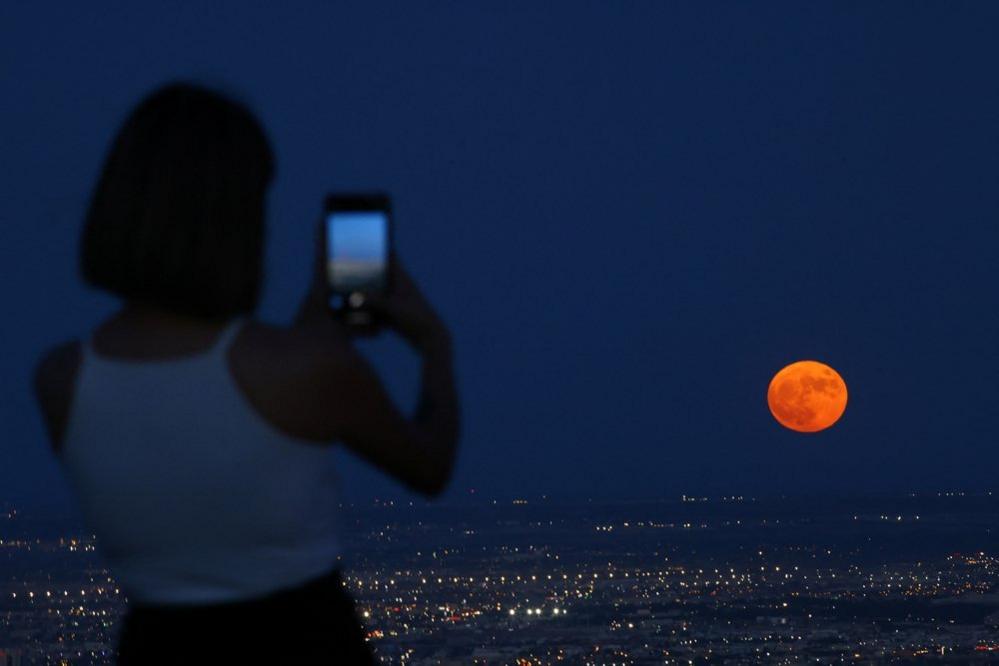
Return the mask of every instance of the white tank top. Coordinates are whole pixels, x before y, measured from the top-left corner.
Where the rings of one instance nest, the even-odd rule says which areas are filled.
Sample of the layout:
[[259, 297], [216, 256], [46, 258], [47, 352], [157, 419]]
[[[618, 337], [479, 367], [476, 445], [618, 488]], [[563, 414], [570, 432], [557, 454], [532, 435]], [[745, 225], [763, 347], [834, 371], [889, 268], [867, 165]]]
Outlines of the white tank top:
[[89, 339], [85, 341], [66, 431], [59, 458], [80, 503], [83, 519], [98, 539], [98, 546], [128, 600], [143, 603], [210, 603], [246, 599], [300, 584], [334, 569], [341, 549], [337, 522], [339, 495], [330, 446], [284, 435], [253, 410], [230, 377], [225, 352], [243, 320], [237, 319], [227, 327], [209, 352], [179, 359], [135, 362], [102, 358], [95, 354]]

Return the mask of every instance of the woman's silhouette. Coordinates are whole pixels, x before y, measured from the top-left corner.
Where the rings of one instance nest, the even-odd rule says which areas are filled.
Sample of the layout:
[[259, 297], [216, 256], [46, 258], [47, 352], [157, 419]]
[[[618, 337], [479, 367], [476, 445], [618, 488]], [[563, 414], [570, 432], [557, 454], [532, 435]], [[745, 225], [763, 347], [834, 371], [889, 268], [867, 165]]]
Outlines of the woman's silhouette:
[[325, 304], [323, 253], [318, 238], [312, 284], [291, 327], [274, 326], [252, 319], [261, 283], [266, 192], [272, 176], [272, 155], [264, 131], [244, 106], [196, 85], [173, 84], [153, 92], [129, 117], [115, 139], [93, 195], [82, 235], [81, 263], [84, 280], [123, 298], [123, 307], [82, 339], [52, 348], [36, 366], [35, 388], [54, 449], [112, 572], [129, 601], [119, 640], [119, 664], [234, 663], [265, 658], [272, 663], [370, 663], [373, 659], [336, 565], [342, 544], [337, 528], [338, 502], [329, 446], [339, 442], [418, 492], [436, 496], [448, 483], [457, 446], [458, 412], [448, 331], [396, 260], [393, 293], [370, 301], [372, 309], [422, 355], [422, 390], [416, 415], [407, 419], [393, 405], [375, 374], [351, 345], [351, 334], [329, 315]]

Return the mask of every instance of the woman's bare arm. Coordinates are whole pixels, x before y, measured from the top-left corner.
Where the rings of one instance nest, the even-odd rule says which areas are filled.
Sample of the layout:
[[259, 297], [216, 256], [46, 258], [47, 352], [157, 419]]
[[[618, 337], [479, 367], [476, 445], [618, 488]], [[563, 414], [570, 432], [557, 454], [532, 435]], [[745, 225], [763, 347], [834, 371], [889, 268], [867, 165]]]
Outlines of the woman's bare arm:
[[328, 422], [327, 435], [340, 441], [357, 454], [413, 489], [429, 496], [436, 496], [444, 490], [450, 478], [455, 459], [459, 426], [457, 398], [454, 384], [450, 346], [445, 337], [436, 336], [426, 340], [421, 350], [422, 364], [420, 398], [416, 412], [410, 419], [403, 416], [386, 392], [374, 371], [359, 354], [348, 357], [329, 357], [328, 361], [318, 366], [311, 394], [324, 397]]
[[33, 376], [33, 392], [43, 417], [43, 421], [53, 450], [58, 451], [61, 447], [71, 407], [73, 391], [81, 357], [80, 343], [74, 340], [54, 347], [43, 355], [36, 367]]
[[312, 352], [298, 357], [311, 359], [303, 373], [309, 380], [301, 392], [304, 411], [318, 417], [310, 429], [320, 437], [339, 440], [360, 456], [416, 491], [433, 497], [443, 491], [449, 481], [454, 464], [459, 434], [459, 408], [453, 370], [451, 342], [449, 332], [396, 259], [392, 262], [394, 291], [386, 297], [373, 296], [368, 303], [384, 324], [404, 337], [422, 358], [420, 397], [416, 412], [410, 417], [404, 416], [388, 395], [376, 373], [350, 342], [351, 332], [332, 318], [325, 302], [325, 261], [317, 238], [317, 253], [313, 280], [296, 316], [294, 329], [309, 342], [306, 346]]

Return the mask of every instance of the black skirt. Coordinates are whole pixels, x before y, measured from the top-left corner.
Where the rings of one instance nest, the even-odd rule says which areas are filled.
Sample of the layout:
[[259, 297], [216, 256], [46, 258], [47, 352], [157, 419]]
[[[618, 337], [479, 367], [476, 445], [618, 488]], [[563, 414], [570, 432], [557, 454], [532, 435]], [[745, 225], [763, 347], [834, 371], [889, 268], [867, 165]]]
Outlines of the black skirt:
[[344, 588], [339, 571], [334, 569], [329, 574], [292, 589], [284, 590], [251, 600], [201, 605], [130, 605], [123, 619], [118, 644], [118, 661], [120, 665], [267, 663], [282, 664], [375, 664], [352, 599]]

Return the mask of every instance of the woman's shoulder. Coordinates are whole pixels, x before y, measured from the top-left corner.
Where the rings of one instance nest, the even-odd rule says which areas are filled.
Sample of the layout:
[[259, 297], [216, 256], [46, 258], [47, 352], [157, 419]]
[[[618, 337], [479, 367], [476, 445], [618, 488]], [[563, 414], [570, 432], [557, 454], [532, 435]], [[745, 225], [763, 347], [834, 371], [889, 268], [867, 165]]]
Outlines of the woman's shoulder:
[[74, 339], [56, 345], [48, 349], [40, 357], [33, 372], [33, 388], [51, 444], [56, 451], [60, 446], [68, 418], [74, 387], [82, 358], [82, 347], [79, 340]]
[[314, 326], [279, 326], [248, 319], [236, 335], [228, 351], [228, 367], [236, 386], [255, 411], [279, 430], [294, 437], [328, 442], [333, 434], [330, 424], [338, 403], [330, 393], [330, 377], [339, 378], [334, 384], [349, 383], [351, 367], [359, 358], [349, 341], [336, 327]]
[[[329, 379], [331, 374], [349, 383], [350, 370], [359, 358], [340, 327], [325, 324], [282, 326], [249, 319], [240, 327], [227, 351], [227, 360], [230, 373], [240, 391], [257, 412], [278, 429], [292, 436], [311, 439], [329, 440]], [[82, 363], [83, 350], [80, 340], [74, 339], [52, 346], [40, 356], [33, 373], [33, 388], [53, 450], [60, 448], [69, 418], [77, 377]]]
[[308, 325], [283, 326], [264, 322], [254, 319], [245, 320], [232, 342], [232, 355], [267, 366], [291, 376], [320, 364], [340, 361], [345, 362], [354, 357], [355, 352], [349, 340], [338, 326]]

